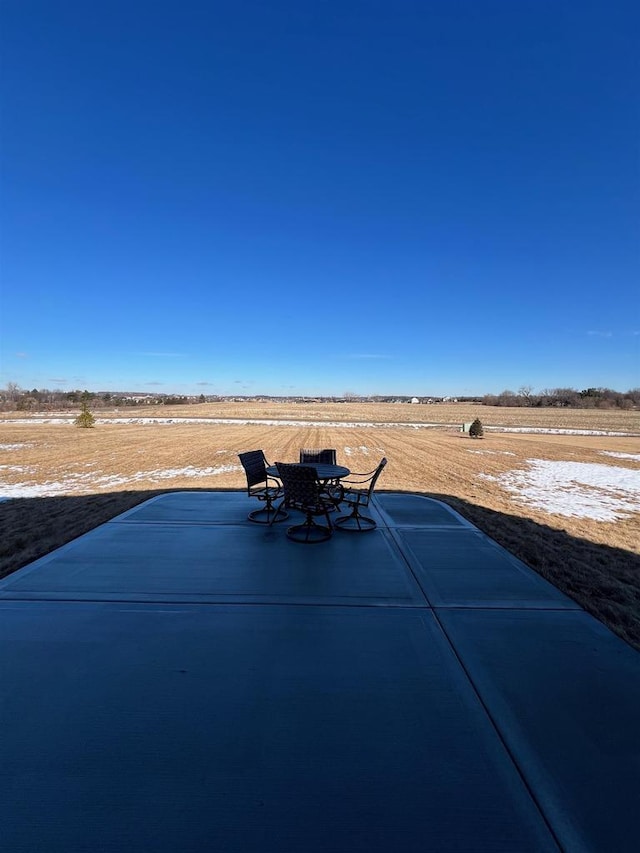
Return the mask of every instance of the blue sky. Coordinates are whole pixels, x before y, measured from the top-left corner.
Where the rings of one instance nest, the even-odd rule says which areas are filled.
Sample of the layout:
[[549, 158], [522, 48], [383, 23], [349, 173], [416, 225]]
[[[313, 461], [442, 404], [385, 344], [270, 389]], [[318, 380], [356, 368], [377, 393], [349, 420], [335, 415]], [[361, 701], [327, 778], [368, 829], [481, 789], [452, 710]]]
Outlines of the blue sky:
[[480, 394], [508, 389], [605, 386], [624, 391], [640, 385], [639, 102], [640, 7], [633, 1], [464, 0], [283, 2], [72, 2], [68, 0], [5, 0], [1, 6], [2, 104], [0, 386], [11, 380], [23, 387], [223, 394]]

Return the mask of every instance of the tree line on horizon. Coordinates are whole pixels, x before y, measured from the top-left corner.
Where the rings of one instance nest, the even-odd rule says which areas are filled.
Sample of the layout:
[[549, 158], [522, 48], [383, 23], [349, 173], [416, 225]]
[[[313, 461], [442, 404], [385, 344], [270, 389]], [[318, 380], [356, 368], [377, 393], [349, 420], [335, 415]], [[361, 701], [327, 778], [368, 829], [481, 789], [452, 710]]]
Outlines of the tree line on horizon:
[[511, 407], [534, 407], [622, 409], [628, 410], [640, 407], [640, 387], [621, 393], [612, 389], [592, 387], [579, 391], [573, 388], [544, 389], [536, 394], [531, 386], [523, 386], [516, 392], [507, 389], [499, 394], [451, 397], [398, 395], [359, 395], [351, 391], [342, 396], [308, 397], [289, 395], [284, 396], [268, 395], [208, 395], [142, 394], [119, 392], [90, 392], [85, 389], [69, 391], [42, 389], [23, 390], [16, 382], [9, 382], [4, 390], [0, 390], [0, 411], [24, 411], [76, 409], [84, 402], [94, 408], [106, 408], [148, 405], [188, 405], [208, 402], [262, 400], [285, 400], [295, 402], [409, 402], [416, 399], [419, 403], [434, 404], [445, 402], [470, 403], [488, 406]]
[[617, 408], [628, 410], [640, 406], [640, 388], [635, 388], [623, 393], [607, 388], [592, 387], [579, 391], [573, 388], [562, 388], [546, 389], [535, 394], [530, 386], [524, 386], [517, 392], [506, 390], [496, 395], [489, 394], [483, 396], [481, 403], [488, 406], [532, 407], [597, 408], [608, 409]]

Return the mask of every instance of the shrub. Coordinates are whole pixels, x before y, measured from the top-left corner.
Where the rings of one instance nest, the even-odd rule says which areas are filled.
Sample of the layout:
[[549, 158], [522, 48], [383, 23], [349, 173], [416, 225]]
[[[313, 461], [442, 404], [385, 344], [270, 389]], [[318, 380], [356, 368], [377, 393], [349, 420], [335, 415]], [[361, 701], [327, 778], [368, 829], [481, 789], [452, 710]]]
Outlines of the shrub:
[[478, 438], [483, 437], [483, 426], [479, 418], [476, 418], [471, 424], [469, 431], [469, 436], [474, 438]]

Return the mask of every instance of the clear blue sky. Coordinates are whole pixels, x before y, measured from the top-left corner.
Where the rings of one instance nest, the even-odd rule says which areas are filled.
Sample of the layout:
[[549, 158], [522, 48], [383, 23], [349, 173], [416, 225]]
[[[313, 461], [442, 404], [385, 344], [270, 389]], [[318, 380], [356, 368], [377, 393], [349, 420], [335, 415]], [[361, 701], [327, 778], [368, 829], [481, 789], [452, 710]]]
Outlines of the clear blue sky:
[[2, 0], [1, 15], [2, 109], [0, 385], [203, 393], [340, 394], [344, 393], [473, 394], [520, 388], [607, 386], [622, 391], [640, 385], [640, 98], [640, 4], [615, 0], [394, 0], [170, 2], [58, 0]]

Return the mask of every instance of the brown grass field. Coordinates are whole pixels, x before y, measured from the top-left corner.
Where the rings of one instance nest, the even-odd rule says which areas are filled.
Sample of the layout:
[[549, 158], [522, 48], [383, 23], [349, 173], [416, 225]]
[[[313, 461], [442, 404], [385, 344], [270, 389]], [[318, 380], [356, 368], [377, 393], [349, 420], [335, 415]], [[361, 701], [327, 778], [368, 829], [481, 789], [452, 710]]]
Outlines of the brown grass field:
[[[563, 515], [527, 503], [492, 477], [529, 468], [528, 460], [590, 463], [638, 472], [638, 459], [606, 456], [602, 453], [640, 454], [640, 414], [634, 411], [594, 410], [508, 409], [461, 405], [361, 404], [222, 403], [95, 412], [99, 422], [93, 430], [78, 429], [69, 423], [42, 423], [37, 418], [54, 418], [51, 414], [35, 416], [3, 415], [0, 424], [0, 494], [25, 495], [0, 504], [0, 578], [153, 495], [168, 490], [245, 488], [245, 480], [236, 455], [243, 450], [262, 448], [270, 460], [295, 460], [300, 447], [336, 447], [339, 461], [355, 471], [371, 470], [383, 454], [390, 461], [379, 482], [379, 489], [420, 493], [443, 500], [586, 608], [640, 650], [640, 510], [637, 505], [623, 517], [609, 521]], [[486, 427], [530, 427], [631, 433], [625, 436], [516, 433], [485, 431], [485, 438], [475, 441], [449, 425], [472, 421], [478, 415]], [[302, 424], [191, 423], [187, 418], [228, 418], [307, 422]], [[129, 423], [128, 418], [174, 418], [173, 423]], [[120, 423], [100, 423], [101, 418], [120, 418]], [[440, 424], [435, 427], [415, 427], [419, 423]], [[355, 426], [333, 425], [337, 422], [359, 423]]]

